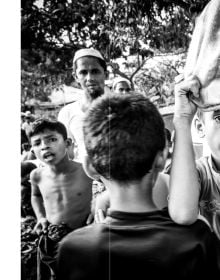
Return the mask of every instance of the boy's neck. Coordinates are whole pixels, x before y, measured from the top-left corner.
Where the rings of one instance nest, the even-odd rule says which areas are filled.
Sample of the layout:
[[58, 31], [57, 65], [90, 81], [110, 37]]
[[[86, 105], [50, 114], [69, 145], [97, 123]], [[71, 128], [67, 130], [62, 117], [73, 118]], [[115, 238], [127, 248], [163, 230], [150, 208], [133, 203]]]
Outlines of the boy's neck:
[[158, 210], [154, 202], [153, 203], [152, 192], [153, 186], [154, 184], [151, 176], [147, 175], [150, 177], [144, 179], [139, 182], [132, 183], [124, 186], [114, 181], [107, 181], [106, 186], [108, 188], [109, 192], [111, 209], [124, 212], [148, 212]]

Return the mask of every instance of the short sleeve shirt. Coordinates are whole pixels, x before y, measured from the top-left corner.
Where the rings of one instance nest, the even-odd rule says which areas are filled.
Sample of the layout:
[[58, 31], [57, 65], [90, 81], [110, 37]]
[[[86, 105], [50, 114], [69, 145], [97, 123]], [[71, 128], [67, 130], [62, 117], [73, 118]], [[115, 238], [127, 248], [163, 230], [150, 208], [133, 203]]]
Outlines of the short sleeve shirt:
[[69, 137], [74, 141], [76, 146], [76, 150], [74, 151], [75, 155], [74, 160], [81, 162], [83, 157], [86, 153], [84, 142], [83, 133], [82, 127], [83, 123], [84, 114], [81, 108], [81, 103], [78, 101], [75, 102], [67, 105], [60, 110], [58, 117], [58, 121], [62, 122], [65, 126], [67, 129], [68, 137]]
[[199, 204], [200, 212], [209, 222], [219, 239], [220, 239], [220, 171], [217, 170], [214, 164], [211, 156], [207, 157], [203, 157], [197, 160], [197, 168], [201, 187]]

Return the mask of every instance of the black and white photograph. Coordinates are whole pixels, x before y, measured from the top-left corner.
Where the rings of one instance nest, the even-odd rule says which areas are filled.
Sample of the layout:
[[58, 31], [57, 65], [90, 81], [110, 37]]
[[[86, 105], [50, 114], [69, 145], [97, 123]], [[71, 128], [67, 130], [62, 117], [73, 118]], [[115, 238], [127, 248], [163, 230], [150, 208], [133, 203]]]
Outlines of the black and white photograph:
[[[1, 198], [5, 201], [1, 211], [8, 222], [13, 223], [7, 213], [14, 214], [16, 227], [12, 231], [4, 225], [5, 252], [2, 257], [8, 262], [3, 279], [40, 280], [111, 280], [168, 279], [173, 280], [220, 279], [220, 0], [22, 0], [16, 6], [18, 17], [15, 30], [4, 28], [4, 44], [15, 45], [14, 57], [17, 71], [14, 80], [12, 75], [1, 95], [9, 97], [4, 103], [2, 137], [7, 141], [0, 146], [7, 152], [13, 146], [17, 150], [1, 168], [7, 179], [2, 185], [9, 193]], [[8, 74], [13, 67], [9, 55], [2, 51], [2, 56], [8, 56], [4, 70]], [[9, 182], [17, 173], [18, 179], [15, 184]], [[12, 104], [16, 94], [18, 102], [13, 110]], [[13, 263], [11, 256], [16, 253], [17, 262]], [[18, 207], [11, 208], [15, 197]], [[6, 123], [12, 114], [15, 120]], [[18, 44], [13, 41], [17, 33]], [[4, 14], [9, 15], [8, 9], [4, 9]], [[12, 239], [16, 242], [8, 247]], [[6, 36], [13, 38], [8, 42]], [[16, 89], [9, 88], [14, 84]], [[16, 166], [12, 172], [12, 164]]]

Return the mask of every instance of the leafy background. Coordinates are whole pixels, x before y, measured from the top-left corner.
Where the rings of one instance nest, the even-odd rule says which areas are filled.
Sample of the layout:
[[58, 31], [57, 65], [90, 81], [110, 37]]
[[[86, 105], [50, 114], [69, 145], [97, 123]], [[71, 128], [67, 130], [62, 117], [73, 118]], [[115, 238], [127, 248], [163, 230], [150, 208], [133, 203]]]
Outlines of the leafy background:
[[[160, 106], [164, 106], [173, 102], [173, 79], [180, 72], [184, 65], [187, 50], [196, 18], [209, 0], [147, 0], [90, 0], [42, 0], [38, 1], [28, 0], [21, 0], [21, 103], [22, 109], [28, 101], [49, 101], [48, 97], [54, 88], [59, 89], [63, 84], [78, 87], [71, 76], [72, 58], [76, 50], [82, 47], [93, 47], [100, 50], [108, 63], [113, 76], [118, 75], [127, 77], [133, 84], [135, 88], [149, 96]], [[127, 68], [122, 71], [117, 59], [123, 57]], [[149, 63], [154, 60], [158, 60], [161, 56], [159, 63]]]

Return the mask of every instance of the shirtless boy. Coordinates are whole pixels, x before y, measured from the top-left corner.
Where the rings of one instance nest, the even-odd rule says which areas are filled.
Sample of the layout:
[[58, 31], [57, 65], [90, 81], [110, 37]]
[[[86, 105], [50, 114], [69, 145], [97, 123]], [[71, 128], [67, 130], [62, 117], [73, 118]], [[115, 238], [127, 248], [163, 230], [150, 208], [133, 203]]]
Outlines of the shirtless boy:
[[37, 218], [37, 223], [34, 230], [39, 234], [42, 234], [39, 240], [38, 253], [38, 279], [51, 279], [50, 276], [55, 277], [55, 259], [58, 242], [69, 232], [84, 225], [90, 212], [90, 204], [92, 197], [92, 181], [84, 172], [81, 164], [70, 160], [67, 153], [68, 146], [71, 145], [71, 140], [67, 138], [66, 128], [62, 123], [41, 119], [33, 123], [32, 129], [30, 135], [30, 141], [36, 157], [44, 163], [44, 167], [38, 168], [33, 171], [30, 176], [32, 188], [32, 195], [31, 199], [33, 208]]

